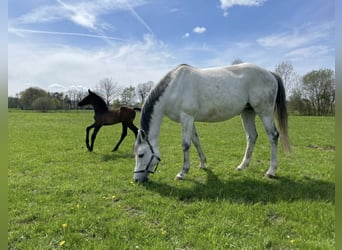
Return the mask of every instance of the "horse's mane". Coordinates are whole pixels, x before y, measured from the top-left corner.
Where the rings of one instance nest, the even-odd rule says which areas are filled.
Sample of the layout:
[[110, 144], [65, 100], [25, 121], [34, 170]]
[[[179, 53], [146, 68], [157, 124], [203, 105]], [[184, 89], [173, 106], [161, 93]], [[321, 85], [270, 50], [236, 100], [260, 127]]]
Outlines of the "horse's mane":
[[142, 109], [140, 124], [141, 127], [145, 132], [148, 135], [150, 124], [155, 103], [156, 103], [163, 94], [165, 90], [169, 85], [173, 77], [173, 73], [178, 69], [183, 66], [190, 66], [186, 64], [182, 64], [167, 73], [150, 93], [145, 102]]
[[105, 112], [109, 110], [107, 105], [103, 98], [95, 93], [94, 92], [90, 93], [95, 97], [96, 104], [94, 105], [93, 103], [94, 108], [97, 111], [101, 112]]

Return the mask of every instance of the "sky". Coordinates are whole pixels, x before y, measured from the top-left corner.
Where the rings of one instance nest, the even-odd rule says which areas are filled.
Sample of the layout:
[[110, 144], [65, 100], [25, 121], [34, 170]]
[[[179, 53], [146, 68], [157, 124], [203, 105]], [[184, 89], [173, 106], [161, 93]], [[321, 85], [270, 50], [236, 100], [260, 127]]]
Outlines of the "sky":
[[271, 70], [284, 61], [290, 62], [298, 74], [302, 76], [311, 71], [323, 68], [335, 69], [335, 8], [333, 0], [308, 0], [304, 1], [292, 0], [162, 0], [12, 0], [8, 2], [8, 96], [14, 96], [29, 87], [38, 87], [50, 92], [65, 92], [71, 89], [85, 90], [94, 89], [101, 79], [110, 78], [124, 87], [150, 81], [158, 82], [167, 72], [179, 64], [186, 63], [196, 67], [209, 67], [229, 65], [238, 58], [245, 62], [250, 62]]

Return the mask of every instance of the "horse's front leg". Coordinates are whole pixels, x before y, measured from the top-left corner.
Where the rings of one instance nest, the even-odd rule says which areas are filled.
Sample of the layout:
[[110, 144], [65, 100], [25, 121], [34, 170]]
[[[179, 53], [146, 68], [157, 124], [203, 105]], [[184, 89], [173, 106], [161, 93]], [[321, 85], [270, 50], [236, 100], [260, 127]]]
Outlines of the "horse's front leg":
[[95, 124], [94, 122], [93, 124], [88, 126], [86, 129], [86, 136], [85, 140], [86, 144], [88, 150], [91, 151], [89, 143], [89, 133], [92, 128], [94, 128]]
[[185, 176], [189, 170], [190, 166], [189, 154], [189, 150], [191, 145], [191, 141], [194, 123], [194, 118], [184, 113], [181, 114], [182, 135], [182, 145], [184, 157], [184, 161], [183, 166], [181, 171], [176, 175], [175, 180], [184, 180]]
[[91, 144], [88, 149], [90, 151], [92, 151], [93, 150], [94, 142], [96, 138], [96, 136], [101, 127], [102, 126], [95, 126], [94, 129], [93, 133], [91, 137]]

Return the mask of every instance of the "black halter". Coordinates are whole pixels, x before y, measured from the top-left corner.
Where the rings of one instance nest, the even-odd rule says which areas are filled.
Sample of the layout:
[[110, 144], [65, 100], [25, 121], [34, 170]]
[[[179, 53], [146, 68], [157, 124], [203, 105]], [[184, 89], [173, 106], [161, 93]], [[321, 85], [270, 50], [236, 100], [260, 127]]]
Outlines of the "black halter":
[[[149, 146], [152, 153], [152, 155], [149, 162], [148, 163], [145, 169], [143, 170], [138, 170], [133, 172], [136, 173], [150, 173], [154, 174], [157, 169], [158, 166], [160, 161], [161, 161], [160, 157], [157, 155], [155, 153], [152, 146], [147, 138], [146, 141]], [[154, 168], [155, 169], [149, 170], [149, 168], [153, 160], [153, 158], [155, 158], [159, 161], [158, 162]]]

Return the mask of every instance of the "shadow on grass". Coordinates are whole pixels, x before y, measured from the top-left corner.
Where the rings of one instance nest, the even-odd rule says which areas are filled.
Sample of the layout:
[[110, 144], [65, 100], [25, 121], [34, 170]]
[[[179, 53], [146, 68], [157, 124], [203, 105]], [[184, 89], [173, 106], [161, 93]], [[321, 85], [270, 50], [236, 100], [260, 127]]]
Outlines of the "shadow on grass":
[[207, 181], [203, 183], [193, 180], [186, 180], [194, 183], [190, 189], [181, 185], [172, 185], [165, 183], [151, 181], [148, 183], [143, 184], [146, 189], [158, 193], [163, 196], [173, 197], [184, 202], [190, 202], [198, 200], [217, 201], [228, 201], [240, 203], [274, 203], [282, 201], [289, 202], [298, 200], [321, 201], [335, 203], [335, 184], [331, 182], [307, 178], [299, 180], [294, 180], [284, 177], [280, 177], [276, 179], [254, 179], [246, 177], [240, 178], [236, 180], [221, 181], [211, 170], [207, 170]]
[[134, 159], [134, 156], [132, 152], [110, 152], [112, 153], [103, 154], [102, 159], [102, 161], [106, 162], [107, 161], [114, 161], [120, 159]]

